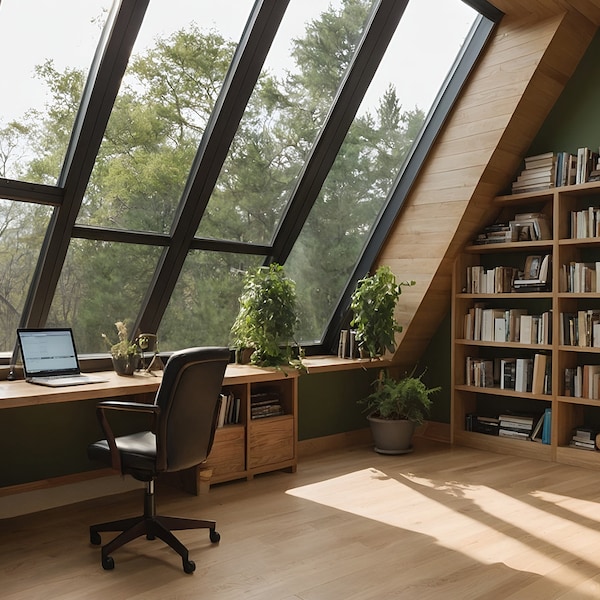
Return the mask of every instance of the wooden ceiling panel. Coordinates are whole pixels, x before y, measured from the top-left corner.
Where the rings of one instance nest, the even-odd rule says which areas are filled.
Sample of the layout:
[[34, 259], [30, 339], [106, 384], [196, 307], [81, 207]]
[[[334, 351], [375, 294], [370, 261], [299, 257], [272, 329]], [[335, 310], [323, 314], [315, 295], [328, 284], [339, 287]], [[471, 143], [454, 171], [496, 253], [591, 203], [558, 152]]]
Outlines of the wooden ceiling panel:
[[[600, 22], [600, 0], [544, 1], [539, 0], [497, 1], [495, 5], [506, 13], [478, 66], [474, 71], [412, 191], [401, 214], [378, 259], [378, 264], [389, 264], [399, 280], [414, 279], [418, 285], [403, 292], [397, 315], [405, 330], [399, 336], [395, 361], [402, 363], [404, 355], [413, 361], [423, 353], [449, 308], [452, 270], [456, 254], [492, 217], [490, 200], [508, 187], [534, 137], [571, 76], [593, 37], [596, 21]], [[579, 13], [585, 6], [590, 11], [586, 18]]]

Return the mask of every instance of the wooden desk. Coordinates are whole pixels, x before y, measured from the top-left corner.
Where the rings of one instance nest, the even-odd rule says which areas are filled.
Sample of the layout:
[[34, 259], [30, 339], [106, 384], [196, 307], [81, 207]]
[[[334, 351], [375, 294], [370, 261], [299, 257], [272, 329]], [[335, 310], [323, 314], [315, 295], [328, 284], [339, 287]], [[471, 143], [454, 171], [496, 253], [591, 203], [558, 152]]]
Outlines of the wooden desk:
[[[30, 384], [22, 380], [0, 382], [0, 409], [7, 410], [0, 419], [0, 452], [21, 457], [24, 469], [30, 465], [36, 475], [28, 479], [7, 469], [0, 481], [0, 487], [12, 486], [42, 479], [46, 480], [93, 469], [95, 465], [86, 462], [85, 451], [87, 444], [99, 437], [97, 422], [92, 410], [96, 402], [103, 399], [125, 398], [152, 402], [162, 377], [142, 374], [127, 377], [119, 376], [113, 372], [104, 372], [108, 382], [58, 388]], [[207, 472], [211, 474], [210, 483], [253, 477], [257, 473], [283, 469], [295, 471], [297, 463], [297, 372], [293, 370], [287, 373], [273, 369], [264, 369], [248, 365], [231, 364], [227, 366], [222, 391], [234, 394], [240, 401], [240, 423], [217, 429], [211, 455], [202, 468], [178, 475], [182, 486], [196, 494], [206, 483]], [[250, 407], [253, 395], [265, 390], [277, 392], [284, 410], [283, 416], [252, 420]], [[56, 464], [70, 459], [69, 453], [75, 456], [73, 465]], [[78, 409], [69, 411], [66, 418], [63, 407], [69, 405]], [[59, 413], [59, 417], [47, 416], [54, 405], [54, 414]]]

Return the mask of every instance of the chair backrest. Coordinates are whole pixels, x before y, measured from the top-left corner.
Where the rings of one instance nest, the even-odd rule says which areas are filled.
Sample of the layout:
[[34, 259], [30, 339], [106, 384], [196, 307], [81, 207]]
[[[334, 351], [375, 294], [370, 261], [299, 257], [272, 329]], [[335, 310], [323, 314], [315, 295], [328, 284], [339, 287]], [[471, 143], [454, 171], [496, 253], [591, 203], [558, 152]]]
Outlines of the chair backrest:
[[162, 381], [155, 399], [155, 404], [161, 408], [156, 431], [157, 457], [157, 471], [178, 471], [199, 464], [205, 460], [210, 452], [214, 437], [219, 398], [226, 366], [230, 358], [229, 348], [213, 347], [183, 349], [173, 353], [165, 365]]

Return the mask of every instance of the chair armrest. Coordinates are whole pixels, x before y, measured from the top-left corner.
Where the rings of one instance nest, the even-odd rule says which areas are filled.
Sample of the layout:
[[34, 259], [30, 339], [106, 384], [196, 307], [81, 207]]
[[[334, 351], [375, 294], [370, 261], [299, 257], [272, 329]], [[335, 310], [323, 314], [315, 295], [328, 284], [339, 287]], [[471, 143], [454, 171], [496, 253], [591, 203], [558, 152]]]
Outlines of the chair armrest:
[[114, 433], [107, 418], [106, 412], [110, 410], [145, 413], [154, 415], [152, 430], [155, 430], [156, 419], [160, 411], [160, 407], [154, 404], [150, 404], [134, 402], [106, 400], [98, 403], [96, 407], [96, 414], [99, 422], [108, 444], [111, 457], [111, 467], [115, 470], [122, 472], [120, 454], [117, 447]]

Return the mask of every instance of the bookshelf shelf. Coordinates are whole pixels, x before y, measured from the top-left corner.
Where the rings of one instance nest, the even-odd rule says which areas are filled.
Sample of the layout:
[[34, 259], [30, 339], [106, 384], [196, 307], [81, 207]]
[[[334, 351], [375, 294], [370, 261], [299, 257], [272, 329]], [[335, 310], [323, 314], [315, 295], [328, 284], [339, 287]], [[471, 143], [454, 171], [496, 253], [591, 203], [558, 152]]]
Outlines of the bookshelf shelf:
[[[600, 433], [600, 348], [593, 347], [593, 325], [598, 322], [597, 333], [600, 337], [600, 289], [581, 292], [564, 291], [579, 288], [571, 283], [574, 269], [585, 267], [591, 270], [593, 279], [596, 267], [600, 268], [600, 181], [496, 197], [492, 203], [497, 212], [495, 223], [506, 223], [520, 213], [539, 213], [551, 221], [551, 239], [497, 243], [467, 244], [455, 261], [452, 302], [452, 393], [451, 426], [453, 443], [518, 455], [525, 453], [547, 460], [600, 469], [600, 452], [569, 447], [574, 430], [585, 426]], [[465, 333], [472, 324], [465, 316], [477, 306], [491, 308], [495, 317], [504, 310], [506, 314], [516, 309], [532, 314], [545, 313], [551, 324], [551, 337], [546, 343], [528, 344], [495, 335], [473, 339]], [[487, 293], [468, 293], [471, 269], [482, 266], [485, 271], [508, 265], [522, 269], [527, 257], [533, 255], [551, 255], [551, 285], [547, 291]], [[473, 415], [485, 418], [505, 412], [539, 415], [547, 408], [551, 411], [549, 443], [510, 439], [471, 430]], [[499, 388], [499, 374], [510, 361], [532, 364], [540, 353], [550, 365], [545, 375], [543, 394]], [[479, 387], [467, 384], [476, 381], [466, 368], [488, 369], [494, 367], [494, 387]], [[597, 235], [576, 238], [575, 226], [581, 230], [582, 212], [585, 218], [584, 236], [589, 222], [590, 234], [595, 229]], [[587, 384], [574, 394], [567, 386], [574, 385], [569, 377], [587, 380]], [[574, 343], [566, 337], [578, 337]], [[517, 389], [529, 389], [521, 383]], [[585, 335], [584, 345], [578, 345]]]

